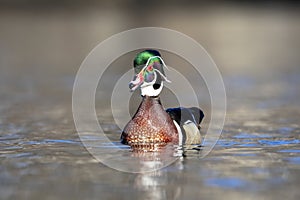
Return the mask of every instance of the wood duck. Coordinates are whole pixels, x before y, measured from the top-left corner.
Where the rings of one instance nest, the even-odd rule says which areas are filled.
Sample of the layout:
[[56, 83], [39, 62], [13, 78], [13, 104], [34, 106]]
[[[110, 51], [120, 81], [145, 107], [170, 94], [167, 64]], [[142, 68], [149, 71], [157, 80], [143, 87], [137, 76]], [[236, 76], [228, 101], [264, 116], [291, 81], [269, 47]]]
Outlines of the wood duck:
[[135, 75], [133, 80], [129, 84], [130, 91], [134, 91], [139, 87], [141, 91], [142, 101], [135, 114], [125, 127], [121, 135], [121, 143], [129, 145], [135, 151], [157, 151], [168, 144], [180, 145], [191, 144], [201, 144], [200, 124], [205, 114], [200, 109], [195, 107], [189, 108], [170, 108], [165, 110], [162, 105], [159, 96], [163, 88], [163, 81], [170, 82], [167, 78], [164, 71], [164, 67], [167, 67], [158, 51], [149, 49], [138, 53], [134, 60], [134, 67]]

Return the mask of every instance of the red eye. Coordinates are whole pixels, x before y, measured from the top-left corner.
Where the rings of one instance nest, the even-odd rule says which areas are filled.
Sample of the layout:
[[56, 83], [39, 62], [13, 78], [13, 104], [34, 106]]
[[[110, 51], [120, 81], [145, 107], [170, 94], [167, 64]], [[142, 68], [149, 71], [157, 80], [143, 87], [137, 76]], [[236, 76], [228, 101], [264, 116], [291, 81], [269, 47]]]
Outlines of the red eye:
[[151, 65], [147, 67], [148, 72], [149, 71], [152, 71], [153, 70], [153, 66]]

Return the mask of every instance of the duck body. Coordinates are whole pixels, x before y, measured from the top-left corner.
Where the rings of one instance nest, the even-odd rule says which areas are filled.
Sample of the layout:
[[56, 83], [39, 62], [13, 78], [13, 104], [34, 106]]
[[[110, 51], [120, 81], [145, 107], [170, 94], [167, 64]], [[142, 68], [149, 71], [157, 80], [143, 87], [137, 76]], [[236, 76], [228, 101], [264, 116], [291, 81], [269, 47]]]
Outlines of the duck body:
[[125, 127], [122, 133], [121, 138], [121, 143], [130, 145], [132, 149], [136, 149], [148, 151], [155, 151], [159, 148], [166, 145], [168, 143], [178, 144], [179, 140], [179, 134], [175, 124], [169, 114], [163, 108], [159, 97], [144, 96], [140, 105], [136, 113], [133, 117], [128, 123]]

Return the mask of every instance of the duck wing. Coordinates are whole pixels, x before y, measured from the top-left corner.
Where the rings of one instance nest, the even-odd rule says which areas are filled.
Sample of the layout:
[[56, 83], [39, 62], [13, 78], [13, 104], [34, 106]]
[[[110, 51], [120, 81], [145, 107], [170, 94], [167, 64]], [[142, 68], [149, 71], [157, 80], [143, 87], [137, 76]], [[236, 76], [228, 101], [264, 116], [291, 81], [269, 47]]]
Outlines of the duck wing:
[[204, 117], [204, 113], [203, 112], [200, 108], [195, 107], [187, 108], [183, 107], [180, 107], [176, 108], [169, 108], [165, 111], [170, 115], [170, 117], [174, 120], [181, 126], [187, 122], [190, 121], [194, 123], [200, 128], [200, 124], [202, 121]]
[[202, 110], [198, 108], [194, 107], [189, 108], [179, 107], [177, 108], [168, 108], [166, 111], [174, 121], [174, 124], [175, 122], [179, 125], [175, 127], [180, 127], [180, 130], [177, 130], [180, 132], [182, 140], [182, 144], [201, 144], [202, 140], [202, 137], [200, 131], [200, 124], [204, 118], [204, 114]]

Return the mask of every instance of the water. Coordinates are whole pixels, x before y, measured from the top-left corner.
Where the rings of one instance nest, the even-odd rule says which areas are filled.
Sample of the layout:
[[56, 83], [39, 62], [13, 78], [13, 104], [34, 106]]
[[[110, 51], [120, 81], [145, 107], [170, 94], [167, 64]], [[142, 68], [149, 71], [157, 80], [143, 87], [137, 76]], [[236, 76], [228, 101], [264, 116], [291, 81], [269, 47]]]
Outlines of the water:
[[[54, 97], [58, 92], [53, 93], [30, 95], [9, 92], [5, 94], [19, 97], [12, 100], [5, 99], [2, 95], [1, 113], [0, 156], [1, 163], [0, 178], [0, 193], [1, 199], [145, 199], [218, 199], [222, 198], [231, 199], [299, 199], [300, 171], [300, 129], [299, 125], [300, 113], [299, 108], [293, 103], [294, 99], [287, 96], [277, 96], [272, 106], [263, 98], [255, 98], [261, 95], [258, 88], [264, 87], [261, 83], [259, 87], [254, 82], [250, 82], [249, 94], [253, 97], [243, 96], [236, 96], [230, 97], [240, 87], [235, 87], [236, 82], [232, 82], [230, 78], [225, 83], [233, 89], [229, 92], [229, 106], [226, 121], [222, 136], [213, 150], [207, 157], [200, 159], [197, 151], [189, 150], [185, 157], [177, 159], [174, 163], [165, 168], [151, 173], [137, 174], [121, 172], [110, 168], [100, 163], [91, 156], [81, 142], [76, 132], [73, 122], [70, 104], [70, 88], [67, 84], [62, 88], [59, 96]], [[120, 131], [114, 124], [105, 123], [104, 128], [110, 137], [117, 145]], [[124, 146], [119, 157], [125, 165], [133, 154]], [[100, 138], [87, 136], [86, 139], [97, 142]], [[268, 93], [272, 96], [277, 94], [279, 89], [289, 93], [286, 88], [278, 87], [276, 94]], [[290, 86], [289, 78], [284, 82]], [[270, 84], [267, 80], [264, 84]], [[239, 99], [240, 103], [234, 103]], [[256, 91], [255, 95], [252, 90]]]

